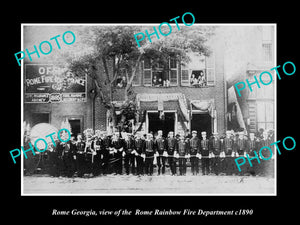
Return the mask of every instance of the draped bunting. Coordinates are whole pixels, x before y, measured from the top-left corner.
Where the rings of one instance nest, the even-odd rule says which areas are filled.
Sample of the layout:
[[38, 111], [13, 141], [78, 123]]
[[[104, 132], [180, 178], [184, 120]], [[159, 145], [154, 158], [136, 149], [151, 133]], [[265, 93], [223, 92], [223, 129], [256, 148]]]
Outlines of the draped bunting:
[[185, 97], [182, 93], [166, 93], [162, 94], [137, 94], [136, 98], [137, 102], [138, 109], [140, 109], [140, 102], [142, 101], [146, 102], [157, 101], [167, 101], [178, 100], [180, 109], [185, 120], [187, 121], [189, 120], [189, 116], [186, 98]]
[[192, 106], [193, 106], [198, 110], [202, 111], [203, 112], [208, 112], [213, 119], [215, 117], [214, 112], [214, 108], [215, 108], [214, 104], [214, 100], [191, 100], [191, 109], [192, 111]]

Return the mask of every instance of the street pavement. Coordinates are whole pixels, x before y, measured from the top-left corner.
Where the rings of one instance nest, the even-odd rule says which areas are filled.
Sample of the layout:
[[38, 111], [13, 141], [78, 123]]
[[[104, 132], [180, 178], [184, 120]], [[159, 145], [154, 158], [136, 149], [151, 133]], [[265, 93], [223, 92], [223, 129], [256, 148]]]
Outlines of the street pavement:
[[38, 195], [107, 195], [189, 195], [249, 195], [275, 195], [275, 181], [274, 177], [249, 176], [238, 176], [212, 175], [204, 176], [200, 175], [194, 176], [190, 175], [184, 176], [158, 175], [148, 176], [120, 175], [111, 175], [81, 178], [77, 177], [70, 178], [64, 177], [52, 177], [44, 174], [42, 175], [36, 174], [29, 176], [23, 176], [23, 195]]

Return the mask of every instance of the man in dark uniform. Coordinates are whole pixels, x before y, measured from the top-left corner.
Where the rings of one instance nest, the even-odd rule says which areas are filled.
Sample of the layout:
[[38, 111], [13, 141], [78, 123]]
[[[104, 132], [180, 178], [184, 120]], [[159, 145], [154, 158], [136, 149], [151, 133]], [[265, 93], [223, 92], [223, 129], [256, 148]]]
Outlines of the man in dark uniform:
[[135, 153], [134, 155], [135, 149], [135, 144], [134, 139], [133, 139], [131, 134], [128, 133], [125, 139], [125, 143], [124, 147], [125, 152], [124, 161], [124, 165], [126, 174], [129, 175], [130, 169], [131, 166], [131, 170], [132, 174], [135, 174]]
[[201, 160], [202, 174], [204, 175], [208, 175], [210, 173], [209, 156], [209, 141], [206, 137], [206, 133], [205, 131], [201, 132], [202, 138], [202, 139], [200, 143], [201, 145]]
[[170, 167], [171, 175], [176, 175], [176, 162], [174, 157], [174, 153], [176, 144], [176, 139], [174, 137], [174, 132], [170, 131], [167, 140], [167, 148], [168, 158], [168, 162]]
[[124, 140], [120, 138], [120, 134], [117, 132], [116, 134], [115, 132], [115, 136], [112, 140], [112, 146], [114, 149], [114, 158], [115, 160], [114, 165], [114, 169], [115, 173], [121, 175], [122, 173], [123, 162], [123, 158], [124, 144]]
[[163, 175], [165, 172], [165, 167], [167, 152], [166, 154], [167, 147], [167, 143], [165, 139], [162, 135], [163, 135], [162, 130], [159, 130], [155, 141], [155, 145], [157, 150], [158, 155], [157, 157], [158, 175], [160, 175], [161, 171]]
[[151, 133], [149, 133], [145, 142], [145, 173], [148, 175], [152, 175], [153, 173], [153, 167], [154, 155], [156, 151], [155, 148], [155, 143], [153, 139], [153, 137]]
[[105, 175], [109, 173], [109, 161], [110, 157], [111, 139], [107, 134], [105, 130], [103, 133], [103, 136], [101, 136], [102, 143], [101, 147], [102, 155], [103, 153], [102, 164], [103, 174]]
[[145, 140], [143, 139], [142, 138], [140, 133], [138, 131], [135, 141], [136, 158], [137, 166], [137, 175], [143, 175], [144, 173], [144, 160], [142, 156], [142, 155], [145, 151]]
[[59, 142], [57, 139], [55, 142], [55, 147], [53, 143], [51, 143], [48, 149], [49, 163], [50, 167], [49, 168], [49, 172], [50, 176], [56, 177], [59, 176], [59, 170], [57, 149], [57, 144], [58, 146]]
[[221, 142], [218, 136], [218, 133], [216, 132], [213, 133], [213, 138], [211, 140], [211, 150], [213, 154], [213, 158], [211, 159], [212, 165], [212, 171], [217, 175], [219, 175], [220, 169], [220, 158], [221, 146]]
[[[237, 141], [237, 152], [239, 157], [242, 156], [246, 156], [247, 150], [247, 142], [244, 137], [244, 132], [242, 131], [240, 132], [239, 133], [239, 137]], [[246, 168], [240, 172], [239, 175], [244, 175], [244, 174], [247, 170]]]
[[[260, 174], [263, 175], [263, 176], [268, 174], [268, 172], [270, 172], [272, 168], [270, 167], [273, 165], [274, 161], [271, 157], [271, 152], [266, 148], [264, 148], [261, 152], [261, 154], [259, 153], [261, 148], [265, 147], [266, 146], [270, 148], [271, 148], [273, 157], [274, 157], [275, 152], [274, 151], [274, 145], [272, 146], [269, 144], [273, 143], [271, 139], [270, 137], [269, 139], [269, 135], [267, 130], [263, 131], [262, 139], [260, 140], [259, 147], [257, 153], [257, 154], [261, 160], [260, 161]], [[269, 160], [264, 160], [263, 158], [267, 159]], [[255, 159], [256, 160], [252, 160], [252, 162], [257, 160]], [[262, 154], [262, 158], [261, 156]]]
[[[249, 147], [248, 150], [249, 150], [248, 154], [251, 160], [251, 156], [252, 157], [256, 157], [254, 152], [256, 152], [258, 156], [259, 154], [259, 143], [255, 138], [254, 132], [249, 134], [248, 147]], [[258, 165], [259, 165], [257, 160], [255, 159], [251, 161], [252, 167], [249, 168], [249, 171], [251, 175], [254, 175], [259, 173], [258, 170]]]
[[181, 136], [180, 134], [179, 140], [176, 144], [176, 153], [174, 154], [178, 154], [179, 168], [179, 173], [182, 177], [182, 175], [186, 175], [186, 161], [189, 154], [189, 142], [186, 138], [186, 141], [183, 133]]
[[82, 177], [84, 174], [86, 170], [85, 153], [84, 155], [85, 147], [85, 142], [82, 138], [82, 135], [80, 134], [77, 135], [76, 150], [77, 150], [76, 153], [77, 172], [78, 177]]
[[85, 152], [86, 168], [86, 172], [90, 175], [88, 176], [92, 176], [93, 169], [94, 165], [94, 158], [95, 152], [93, 148], [92, 147], [92, 142], [93, 140], [91, 135], [89, 133], [86, 138]]
[[75, 154], [75, 150], [73, 146], [69, 140], [68, 142], [64, 143], [61, 142], [58, 147], [62, 149], [59, 149], [59, 153], [61, 150], [62, 154], [63, 172], [63, 174], [67, 176], [68, 177], [72, 177], [74, 173], [74, 160], [73, 155]]
[[227, 130], [226, 133], [226, 137], [225, 137], [223, 142], [222, 149], [225, 153], [224, 166], [224, 171], [226, 175], [232, 175], [234, 169], [235, 163], [234, 159], [232, 158], [233, 152], [233, 146], [234, 142], [232, 138], [231, 137], [231, 131]]
[[199, 163], [198, 156], [200, 153], [200, 141], [198, 137], [197, 136], [197, 131], [192, 131], [192, 138], [190, 140], [190, 157], [191, 167], [191, 171], [193, 175], [197, 175], [199, 171], [199, 167], [198, 165]]
[[99, 136], [95, 136], [95, 138], [92, 142], [92, 144], [91, 146], [93, 150], [93, 152], [95, 152], [94, 158], [93, 169], [93, 174], [94, 176], [98, 176], [102, 171], [102, 158], [103, 156], [101, 146], [103, 145], [102, 142], [102, 141]]

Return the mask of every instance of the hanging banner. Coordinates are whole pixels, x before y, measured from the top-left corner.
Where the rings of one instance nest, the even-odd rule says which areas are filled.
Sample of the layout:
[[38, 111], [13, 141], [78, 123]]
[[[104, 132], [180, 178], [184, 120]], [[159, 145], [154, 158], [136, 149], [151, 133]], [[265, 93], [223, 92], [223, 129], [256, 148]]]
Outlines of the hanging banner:
[[74, 74], [64, 67], [55, 66], [51, 64], [26, 64], [25, 67], [24, 92], [24, 103], [49, 103], [72, 102], [86, 102], [86, 76], [80, 77]]

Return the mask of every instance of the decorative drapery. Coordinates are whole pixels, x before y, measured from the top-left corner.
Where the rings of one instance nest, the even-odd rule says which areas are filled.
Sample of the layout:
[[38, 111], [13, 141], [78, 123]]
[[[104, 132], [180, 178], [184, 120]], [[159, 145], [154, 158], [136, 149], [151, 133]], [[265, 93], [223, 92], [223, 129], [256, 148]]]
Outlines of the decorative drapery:
[[193, 107], [202, 112], [208, 112], [213, 119], [215, 117], [214, 108], [215, 110], [214, 100], [212, 99], [210, 100], [192, 100], [190, 101], [191, 107], [191, 111], [193, 108]]
[[138, 109], [140, 109], [140, 102], [142, 101], [146, 102], [161, 101], [159, 102], [167, 101], [178, 100], [180, 109], [185, 120], [188, 121], [189, 121], [189, 116], [186, 98], [185, 97], [182, 93], [173, 93], [155, 94], [146, 94], [142, 93], [144, 94], [137, 94], [136, 99]]

